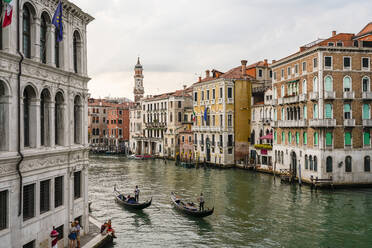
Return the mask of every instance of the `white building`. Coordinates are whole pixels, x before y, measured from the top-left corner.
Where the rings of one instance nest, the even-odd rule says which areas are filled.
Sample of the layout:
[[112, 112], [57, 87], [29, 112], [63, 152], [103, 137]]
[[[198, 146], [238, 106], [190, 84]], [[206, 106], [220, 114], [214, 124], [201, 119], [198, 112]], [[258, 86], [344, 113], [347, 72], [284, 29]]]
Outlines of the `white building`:
[[67, 245], [69, 222], [77, 218], [80, 219], [85, 232], [89, 230], [88, 217], [88, 159], [87, 104], [88, 90], [86, 25], [94, 19], [69, 1], [63, 1], [64, 25], [63, 41], [59, 43], [55, 42], [55, 27], [50, 23], [57, 6], [57, 1], [22, 0], [14, 1], [13, 18], [11, 25], [1, 29], [0, 72], [0, 247], [50, 247], [50, 233], [54, 225], [64, 237], [60, 242], [60, 247]]

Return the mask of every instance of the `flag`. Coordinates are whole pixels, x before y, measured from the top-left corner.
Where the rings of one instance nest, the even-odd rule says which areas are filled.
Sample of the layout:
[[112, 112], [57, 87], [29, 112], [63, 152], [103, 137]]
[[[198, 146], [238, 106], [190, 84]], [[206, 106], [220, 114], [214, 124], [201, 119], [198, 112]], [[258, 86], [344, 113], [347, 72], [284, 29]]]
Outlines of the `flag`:
[[63, 39], [63, 25], [62, 23], [63, 19], [63, 15], [62, 10], [63, 10], [61, 1], [59, 1], [58, 5], [52, 20], [52, 24], [56, 27], [56, 33], [55, 31], [56, 36], [56, 40], [57, 42], [61, 42]]
[[196, 114], [194, 110], [193, 109], [193, 114], [192, 119], [194, 123], [196, 119]]
[[4, 1], [6, 4], [5, 16], [3, 22], [2, 26], [3, 28], [11, 24], [12, 20], [13, 8], [13, 0], [4, 0]]
[[207, 121], [207, 112], [208, 108], [206, 107], [204, 111], [204, 120]]

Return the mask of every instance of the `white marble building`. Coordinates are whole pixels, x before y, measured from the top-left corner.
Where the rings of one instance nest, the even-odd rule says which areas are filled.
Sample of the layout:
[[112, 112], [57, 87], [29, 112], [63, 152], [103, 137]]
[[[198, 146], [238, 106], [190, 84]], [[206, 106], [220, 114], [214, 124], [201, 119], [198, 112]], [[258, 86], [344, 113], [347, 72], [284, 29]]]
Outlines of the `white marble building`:
[[87, 102], [88, 95], [87, 56], [87, 24], [94, 19], [72, 3], [63, 0], [64, 26], [63, 42], [55, 43], [55, 27], [50, 23], [57, 6], [58, 0], [13, 0], [14, 4], [12, 24], [0, 30], [0, 178], [0, 247], [50, 247], [50, 233], [54, 225], [64, 237], [59, 243], [59, 248], [67, 245], [69, 222], [78, 217], [86, 233], [89, 229], [88, 220], [88, 163]]

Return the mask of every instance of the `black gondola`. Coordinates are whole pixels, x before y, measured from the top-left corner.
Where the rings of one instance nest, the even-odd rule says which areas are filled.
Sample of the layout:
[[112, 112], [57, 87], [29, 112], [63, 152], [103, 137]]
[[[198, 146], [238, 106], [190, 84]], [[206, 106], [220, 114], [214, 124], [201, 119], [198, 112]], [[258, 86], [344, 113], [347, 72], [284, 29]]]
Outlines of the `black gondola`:
[[123, 206], [128, 208], [133, 209], [139, 210], [144, 209], [150, 206], [152, 202], [152, 196], [151, 199], [142, 203], [135, 202], [131, 203], [128, 202], [125, 196], [118, 191], [114, 188], [114, 192], [115, 198], [116, 201]]
[[190, 215], [196, 217], [205, 217], [213, 214], [214, 210], [214, 206], [212, 209], [209, 209], [209, 208], [203, 211], [199, 211], [198, 207], [193, 203], [191, 202], [187, 202], [183, 199], [178, 196], [173, 192], [171, 194], [171, 199], [172, 203], [176, 208], [178, 210], [188, 215]]

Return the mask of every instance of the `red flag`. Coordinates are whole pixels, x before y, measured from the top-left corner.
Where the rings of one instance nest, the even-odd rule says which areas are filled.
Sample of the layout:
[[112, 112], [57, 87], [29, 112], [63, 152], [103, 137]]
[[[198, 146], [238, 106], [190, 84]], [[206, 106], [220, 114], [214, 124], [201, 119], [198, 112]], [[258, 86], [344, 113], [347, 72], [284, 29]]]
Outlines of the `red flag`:
[[7, 2], [6, 6], [5, 15], [3, 22], [2, 27], [5, 27], [11, 24], [12, 22], [13, 6], [13, 1], [11, 0], [8, 0], [4, 2]]

